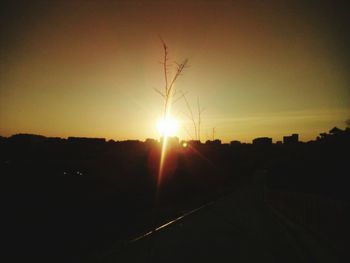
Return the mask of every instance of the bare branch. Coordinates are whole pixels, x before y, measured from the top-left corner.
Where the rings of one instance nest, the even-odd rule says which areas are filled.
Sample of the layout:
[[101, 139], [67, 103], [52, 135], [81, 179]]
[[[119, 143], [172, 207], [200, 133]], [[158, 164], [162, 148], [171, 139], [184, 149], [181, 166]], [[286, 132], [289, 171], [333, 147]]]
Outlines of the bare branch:
[[165, 98], [165, 96], [162, 92], [155, 88], [153, 88], [154, 90], [164, 98]]
[[200, 133], [201, 119], [201, 115], [202, 111], [201, 110], [199, 101], [199, 97], [197, 97], [197, 102], [198, 118], [198, 138], [200, 142]]
[[194, 127], [195, 137], [197, 140], [197, 125], [195, 121], [194, 115], [191, 107], [190, 106], [184, 93], [182, 93], [182, 97], [183, 97], [187, 107], [190, 114], [190, 119], [192, 122]]
[[180, 75], [184, 68], [185, 68], [188, 61], [188, 59], [185, 59], [183, 63], [182, 63], [178, 66], [177, 71], [168, 88], [168, 94], [169, 96], [171, 92], [174, 84], [176, 80]]
[[161, 63], [163, 67], [163, 71], [165, 83], [164, 89], [163, 91], [157, 90], [155, 91], [163, 97], [164, 101], [164, 108], [163, 115], [164, 113], [164, 118], [167, 116], [169, 109], [170, 104], [174, 104], [175, 103], [181, 98], [183, 98], [181, 96], [177, 98], [173, 101], [172, 100], [176, 95], [176, 90], [174, 87], [175, 82], [185, 68], [188, 61], [186, 58], [183, 63], [179, 64], [175, 62], [174, 62], [177, 66], [176, 71], [174, 77], [170, 80], [169, 76], [171, 72], [171, 68], [172, 64], [169, 61], [168, 48], [165, 42], [162, 38], [160, 35], [160, 39], [163, 47], [164, 54], [163, 55], [163, 61], [159, 63]]
[[176, 89], [173, 95], [174, 99], [175, 98], [172, 103], [173, 104], [174, 104], [178, 101], [183, 98], [184, 94], [188, 94], [186, 93], [184, 93], [181, 91], [182, 94], [180, 95], [176, 98], [175, 99], [176, 93], [177, 90]]
[[164, 40], [160, 37], [160, 39], [162, 43], [164, 52], [163, 67], [164, 74], [165, 84], [164, 92], [167, 97], [168, 94], [168, 67], [169, 67], [167, 63], [168, 59], [168, 55], [167, 46]]

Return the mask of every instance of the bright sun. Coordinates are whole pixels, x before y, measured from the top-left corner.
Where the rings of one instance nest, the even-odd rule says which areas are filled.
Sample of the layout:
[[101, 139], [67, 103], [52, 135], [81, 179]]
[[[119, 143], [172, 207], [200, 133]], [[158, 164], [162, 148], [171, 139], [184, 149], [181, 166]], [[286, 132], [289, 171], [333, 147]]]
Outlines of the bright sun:
[[174, 136], [178, 130], [178, 121], [175, 120], [175, 119], [168, 117], [166, 119], [162, 119], [157, 122], [157, 129], [160, 134], [165, 137], [172, 136]]

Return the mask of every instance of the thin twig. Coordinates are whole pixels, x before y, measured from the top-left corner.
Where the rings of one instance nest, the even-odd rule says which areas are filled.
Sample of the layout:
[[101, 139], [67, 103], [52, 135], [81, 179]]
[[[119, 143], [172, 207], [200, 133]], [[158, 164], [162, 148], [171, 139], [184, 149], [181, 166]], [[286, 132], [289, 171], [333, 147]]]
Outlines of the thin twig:
[[155, 88], [153, 88], [154, 90], [164, 98], [165, 98], [165, 96], [162, 92]]
[[195, 121], [194, 115], [192, 109], [189, 104], [187, 99], [184, 93], [182, 93], [182, 97], [183, 97], [187, 107], [190, 114], [190, 120], [192, 121], [194, 129], [195, 135], [195, 139], [197, 139], [197, 125]]

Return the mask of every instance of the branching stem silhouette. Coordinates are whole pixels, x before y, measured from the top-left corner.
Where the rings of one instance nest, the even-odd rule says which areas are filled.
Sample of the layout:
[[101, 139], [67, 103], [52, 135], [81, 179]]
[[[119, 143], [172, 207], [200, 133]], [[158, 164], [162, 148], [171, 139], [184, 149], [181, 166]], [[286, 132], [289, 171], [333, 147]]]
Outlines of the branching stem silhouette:
[[185, 68], [187, 67], [188, 63], [188, 59], [186, 59], [181, 63], [180, 64], [175, 62], [176, 66], [176, 71], [173, 77], [171, 79], [169, 76], [169, 68], [173, 66], [173, 65], [169, 63], [169, 57], [168, 48], [165, 42], [161, 37], [160, 40], [161, 38], [164, 53], [163, 56], [163, 61], [161, 62], [163, 66], [163, 72], [165, 84], [163, 90], [155, 89], [156, 92], [163, 98], [164, 102], [163, 115], [163, 119], [165, 119], [169, 116], [171, 103], [174, 101], [175, 102], [180, 98], [174, 98], [176, 96], [176, 91], [174, 87], [176, 81], [182, 73]]
[[[187, 58], [181, 63], [179, 64], [175, 62], [176, 66], [176, 71], [172, 79], [169, 75], [169, 68], [174, 65], [169, 63], [169, 57], [168, 48], [164, 40], [160, 38], [164, 51], [162, 64], [165, 84], [163, 90], [155, 89], [156, 92], [163, 98], [164, 106], [162, 114], [163, 116], [163, 121], [166, 121], [170, 115], [171, 105], [180, 99], [181, 97], [173, 99], [176, 95], [175, 83], [186, 67], [188, 62]], [[161, 148], [161, 153], [159, 169], [157, 177], [156, 190], [153, 207], [152, 216], [152, 234], [150, 240], [147, 258], [147, 262], [152, 262], [152, 253], [154, 242], [158, 221], [159, 214], [160, 212], [159, 205], [161, 190], [161, 179], [163, 175], [164, 171], [164, 167], [166, 164], [166, 150], [167, 139], [165, 135], [166, 134], [162, 134], [163, 138]]]

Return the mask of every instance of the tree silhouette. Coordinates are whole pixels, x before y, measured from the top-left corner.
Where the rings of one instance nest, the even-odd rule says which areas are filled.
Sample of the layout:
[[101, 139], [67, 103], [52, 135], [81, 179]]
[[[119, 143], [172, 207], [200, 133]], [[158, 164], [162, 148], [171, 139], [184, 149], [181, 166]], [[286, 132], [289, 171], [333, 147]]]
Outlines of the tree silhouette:
[[197, 140], [198, 133], [197, 132], [197, 123], [196, 123], [192, 108], [191, 107], [184, 93], [183, 92], [182, 96], [184, 99], [186, 105], [189, 112], [188, 118], [190, 119], [193, 125], [194, 131], [194, 135], [195, 133], [194, 139]]
[[[188, 63], [188, 59], [186, 59], [181, 63], [180, 64], [175, 62], [173, 63], [169, 63], [169, 57], [168, 48], [164, 40], [161, 38], [162, 45], [164, 51], [163, 60], [161, 63], [163, 66], [163, 71], [165, 83], [163, 90], [155, 89], [155, 91], [164, 99], [163, 118], [164, 120], [168, 118], [169, 117], [170, 109], [171, 104], [175, 102], [179, 99], [182, 97], [175, 98], [176, 94], [176, 90], [174, 87], [175, 82], [182, 73], [185, 68], [186, 68]], [[169, 68], [175, 66], [172, 64], [176, 64], [176, 71], [172, 79], [169, 75]]]
[[189, 113], [189, 115], [187, 116], [191, 121], [193, 125], [195, 137], [194, 139], [200, 141], [201, 135], [200, 133], [201, 129], [202, 119], [201, 121], [201, 116], [204, 109], [200, 106], [199, 97], [197, 97], [197, 121], [196, 121], [192, 108], [189, 103], [184, 93], [182, 93], [182, 97], [183, 97], [187, 108]]
[[201, 120], [202, 122], [201, 118], [201, 115], [204, 109], [202, 108], [201, 108], [199, 100], [199, 97], [197, 97], [197, 105], [198, 121], [198, 139], [200, 142], [201, 138]]

